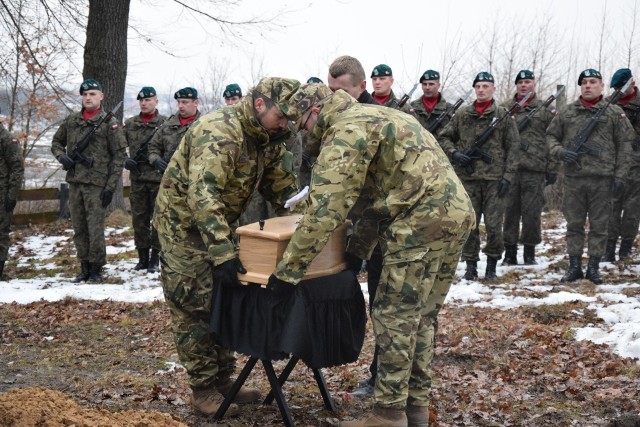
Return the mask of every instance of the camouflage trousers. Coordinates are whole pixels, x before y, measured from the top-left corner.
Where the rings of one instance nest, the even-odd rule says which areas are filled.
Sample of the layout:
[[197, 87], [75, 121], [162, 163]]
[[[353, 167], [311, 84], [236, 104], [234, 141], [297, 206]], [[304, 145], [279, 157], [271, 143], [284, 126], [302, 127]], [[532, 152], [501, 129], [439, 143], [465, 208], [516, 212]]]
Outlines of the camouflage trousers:
[[637, 235], [640, 224], [640, 168], [636, 168], [631, 170], [625, 182], [625, 188], [623, 194], [614, 198], [611, 217], [608, 226], [608, 239], [617, 241], [618, 237], [634, 240]]
[[132, 181], [130, 198], [132, 217], [132, 222], [134, 230], [134, 240], [136, 248], [141, 249], [153, 248], [160, 251], [160, 244], [158, 240], [157, 232], [151, 223], [155, 202], [159, 189], [159, 183], [155, 182], [146, 182]]
[[471, 232], [462, 252], [462, 261], [478, 261], [480, 249], [480, 220], [484, 215], [484, 220], [487, 236], [487, 242], [483, 251], [486, 255], [495, 259], [500, 259], [504, 250], [503, 233], [504, 205], [504, 199], [498, 197], [498, 181], [474, 180], [464, 180], [463, 185], [469, 196], [476, 214], [476, 227]]
[[106, 210], [102, 205], [100, 198], [102, 188], [91, 184], [86, 184], [70, 183], [69, 186], [70, 191], [69, 206], [74, 233], [73, 238], [77, 253], [78, 259], [82, 261], [89, 261], [91, 264], [106, 265], [106, 248], [104, 235]]
[[611, 213], [612, 199], [611, 189], [612, 177], [592, 176], [588, 177], [564, 177], [563, 213], [567, 222], [567, 249], [569, 256], [582, 256], [583, 252], [585, 236], [585, 223], [588, 216], [589, 219], [588, 250], [588, 256], [600, 257], [604, 255], [608, 233], [608, 224]]
[[543, 172], [526, 171], [519, 171], [515, 176], [514, 182], [511, 183], [510, 192], [505, 198], [505, 208], [503, 234], [504, 234], [504, 243], [508, 245], [517, 245], [520, 232], [520, 219], [522, 219], [522, 234], [520, 237], [520, 244], [535, 246], [541, 242], [541, 213], [544, 206], [544, 197], [545, 175]]
[[275, 216], [275, 212], [271, 206], [271, 204], [265, 200], [259, 192], [254, 192], [249, 202], [239, 218], [239, 225], [241, 226], [257, 222], [261, 219], [267, 219]]
[[432, 243], [426, 255], [421, 259], [407, 261], [385, 258], [382, 273], [374, 302], [372, 317], [376, 340], [376, 346], [379, 351], [377, 373], [374, 392], [376, 403], [386, 407], [401, 409], [407, 405], [428, 406], [433, 374], [430, 366], [434, 356], [437, 317], [452, 283], [464, 243], [467, 239], [469, 231], [461, 228], [460, 233], [447, 242], [441, 241]]
[[[6, 261], [8, 258], [8, 252], [10, 245], [10, 229], [13, 217], [13, 212], [6, 212], [4, 206], [0, 206], [0, 261]], [[0, 196], [0, 200], [5, 200], [5, 196]]]
[[216, 380], [230, 377], [235, 369], [236, 358], [233, 352], [217, 344], [209, 331], [213, 290], [213, 263], [206, 259], [206, 254], [163, 242], [163, 249], [161, 253], [161, 278], [165, 300], [170, 310], [173, 336], [180, 362], [186, 370], [189, 378], [189, 384], [192, 389], [200, 389], [210, 387]]

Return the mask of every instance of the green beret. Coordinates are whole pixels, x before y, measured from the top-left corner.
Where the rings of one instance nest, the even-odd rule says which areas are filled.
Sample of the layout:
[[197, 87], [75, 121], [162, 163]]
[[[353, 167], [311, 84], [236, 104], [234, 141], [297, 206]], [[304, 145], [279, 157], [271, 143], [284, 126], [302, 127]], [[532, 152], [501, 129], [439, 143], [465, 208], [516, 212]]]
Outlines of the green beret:
[[97, 80], [91, 79], [86, 79], [80, 86], [79, 92], [81, 96], [85, 91], [92, 90], [97, 90], [101, 92], [103, 91], [102, 85]]
[[593, 77], [602, 80], [602, 76], [600, 72], [594, 69], [586, 69], [580, 73], [578, 80], [578, 85], [580, 86], [584, 77]]
[[313, 106], [317, 104], [326, 102], [334, 93], [325, 85], [321, 83], [312, 83], [303, 85], [294, 93], [289, 100], [289, 111], [291, 116], [297, 117], [293, 120], [297, 120], [301, 119], [305, 112], [309, 110]]
[[519, 80], [534, 80], [535, 78], [534, 74], [532, 71], [528, 70], [522, 70], [520, 71], [519, 71], [515, 79], [515, 83], [517, 84]]
[[632, 76], [631, 70], [627, 68], [623, 68], [616, 71], [612, 77], [610, 85], [611, 87], [616, 89], [620, 88], [625, 85]]
[[380, 64], [375, 67], [374, 68], [370, 77], [372, 78], [375, 77], [393, 77], [392, 70], [388, 65], [384, 64]]
[[426, 70], [421, 76], [419, 82], [421, 83], [424, 81], [436, 80], [440, 81], [440, 76], [439, 72], [432, 70]]
[[475, 87], [476, 82], [489, 82], [494, 83], [494, 78], [491, 73], [483, 71], [477, 74], [473, 82], [472, 88], [473, 87]]
[[307, 81], [306, 83], [323, 83], [323, 82], [320, 78], [316, 77], [310, 77]]
[[186, 87], [177, 91], [174, 95], [174, 99], [198, 99], [198, 93], [196, 89], [191, 87]]
[[156, 90], [152, 87], [143, 87], [140, 91], [137, 96], [137, 100], [140, 100], [144, 98], [149, 98], [153, 97], [157, 95]]
[[222, 96], [225, 98], [231, 98], [236, 96], [241, 97], [242, 97], [242, 93], [241, 89], [239, 85], [235, 83], [226, 86]]
[[275, 104], [287, 118], [287, 119], [291, 121], [299, 120], [298, 111], [292, 110], [289, 102], [294, 93], [300, 88], [300, 82], [294, 79], [281, 78], [277, 77], [269, 77], [261, 80], [255, 88], [254, 91], [272, 100]]

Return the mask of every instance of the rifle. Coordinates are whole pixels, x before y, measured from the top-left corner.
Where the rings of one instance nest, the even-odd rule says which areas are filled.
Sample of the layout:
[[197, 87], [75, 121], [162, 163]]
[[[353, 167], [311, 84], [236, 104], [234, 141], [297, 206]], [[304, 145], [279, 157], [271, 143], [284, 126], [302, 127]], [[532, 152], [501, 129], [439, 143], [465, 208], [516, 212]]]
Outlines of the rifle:
[[83, 152], [89, 145], [92, 140], [95, 133], [102, 124], [110, 120], [115, 115], [122, 105], [124, 101], [120, 101], [112, 110], [98, 121], [87, 134], [83, 137], [69, 156], [73, 160], [73, 164], [69, 168], [63, 167], [64, 170], [70, 170], [75, 168], [75, 164], [79, 163], [88, 168], [92, 168], [94, 160], [91, 158], [82, 154]]
[[[517, 126], [519, 132], [522, 132], [528, 125], [532, 119], [535, 114], [540, 110], [547, 107], [564, 92], [565, 86], [563, 85], [557, 92], [549, 97], [543, 104], [536, 108], [532, 110], [519, 122]], [[530, 145], [525, 141], [521, 140], [521, 150], [527, 151]]]
[[145, 141], [138, 149], [134, 157], [131, 159], [136, 162], [136, 168], [132, 171], [135, 175], [139, 175], [141, 173], [137, 166], [138, 163], [148, 163], [148, 148], [149, 144], [156, 133], [163, 125], [165, 123], [171, 119], [175, 115], [173, 114], [162, 123], [155, 127], [154, 127], [153, 131], [150, 135]]
[[412, 95], [416, 89], [418, 85], [417, 82], [410, 91], [410, 92], [402, 96], [398, 103], [398, 109], [402, 108], [410, 99]]
[[472, 159], [465, 167], [465, 172], [468, 174], [472, 174], [475, 170], [473, 167], [473, 160], [482, 159], [485, 163], [489, 164], [493, 163], [494, 159], [490, 154], [481, 149], [482, 145], [489, 139], [493, 132], [500, 122], [514, 114], [516, 110], [526, 103], [532, 94], [532, 92], [528, 92], [520, 101], [515, 103], [504, 115], [497, 119], [494, 117], [491, 123], [485, 128], [481, 134], [476, 137], [471, 147], [463, 153]]
[[456, 102], [439, 115], [436, 119], [427, 130], [434, 135], [447, 117], [452, 118], [455, 114], [458, 108], [466, 101], [473, 91], [471, 88], [466, 94], [459, 98]]
[[[597, 125], [599, 119], [610, 105], [616, 102], [620, 95], [625, 92], [634, 80], [630, 77], [623, 86], [616, 89], [612, 95], [607, 101], [605, 105], [594, 114], [587, 123], [580, 131], [575, 138], [573, 143], [566, 149], [575, 153], [579, 156], [582, 154], [587, 154], [595, 156], [600, 156], [602, 149], [599, 147], [587, 145], [586, 141]], [[564, 162], [568, 164], [574, 163], [579, 171], [581, 167], [577, 160]]]

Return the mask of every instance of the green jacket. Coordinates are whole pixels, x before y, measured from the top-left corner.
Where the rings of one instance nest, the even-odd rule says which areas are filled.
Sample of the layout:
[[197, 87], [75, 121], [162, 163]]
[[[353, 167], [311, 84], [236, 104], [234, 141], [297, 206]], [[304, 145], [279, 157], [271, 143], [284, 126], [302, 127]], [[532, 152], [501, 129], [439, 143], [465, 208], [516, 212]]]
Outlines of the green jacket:
[[[456, 171], [462, 180], [498, 180], [503, 177], [513, 183], [514, 175], [518, 169], [520, 144], [520, 140], [515, 121], [511, 118], [506, 118], [496, 127], [488, 140], [482, 145], [481, 149], [493, 157], [493, 162], [489, 164], [481, 160], [473, 160], [473, 166], [476, 172], [469, 174], [458, 165], [454, 165]], [[497, 106], [495, 102], [479, 117], [474, 104], [460, 108], [457, 113], [439, 135], [439, 142], [450, 159], [455, 151], [464, 151], [471, 148], [476, 137], [481, 134], [483, 130], [487, 128], [494, 118], [497, 119], [506, 114], [507, 110], [503, 107]]]
[[178, 114], [165, 121], [162, 126], [154, 136], [149, 146], [149, 164], [153, 165], [158, 158], [161, 158], [167, 162], [171, 159], [181, 140], [191, 125], [201, 117], [200, 111], [198, 111], [195, 119], [186, 126], [182, 126]]
[[[573, 164], [564, 164], [565, 175], [577, 177], [584, 176], [593, 176], [614, 177], [620, 180], [624, 180], [629, 170], [631, 151], [631, 145], [635, 137], [632, 127], [621, 108], [615, 105], [610, 105], [599, 120], [596, 127], [587, 140], [587, 144], [602, 149], [600, 156], [585, 154], [581, 154], [578, 161], [580, 168]], [[587, 109], [578, 98], [576, 101], [563, 107], [552, 121], [547, 130], [547, 141], [551, 155], [562, 161], [565, 149], [570, 147], [574, 142], [576, 136], [596, 112], [605, 105], [606, 101], [600, 100], [593, 108]]]
[[0, 162], [0, 192], [6, 198], [16, 200], [24, 178], [24, 163], [22, 155], [22, 148], [17, 139], [0, 123], [0, 157], [4, 160]]
[[[447, 102], [440, 93], [438, 102], [430, 114], [426, 109], [422, 101], [422, 97], [410, 103], [411, 111], [425, 129], [429, 129], [440, 115], [453, 105]], [[439, 135], [445, 127], [451, 118], [447, 116], [439, 126], [436, 131], [435, 136]]]
[[[104, 188], [114, 192], [118, 181], [121, 177], [124, 161], [126, 157], [126, 141], [116, 119], [112, 118], [109, 122], [103, 123], [95, 133], [93, 139], [82, 154], [93, 159], [93, 166], [89, 168], [79, 163], [72, 169], [67, 172], [66, 181], [70, 183], [76, 183], [89, 184]], [[51, 152], [57, 160], [62, 154], [71, 154], [76, 146], [107, 112], [103, 110], [95, 116], [85, 121], [82, 116], [82, 112], [76, 112], [69, 115], [60, 126], [53, 137]]]
[[632, 147], [630, 169], [631, 173], [636, 177], [640, 177], [640, 100], [638, 88], [636, 86], [634, 89], [635, 94], [635, 98], [625, 106], [617, 104], [622, 108], [630, 122], [636, 134]]
[[[143, 161], [138, 161], [138, 168], [141, 174], [130, 173], [131, 181], [150, 182], [160, 182], [162, 176], [148, 161], [148, 151], [151, 141], [147, 142], [148, 138], [152, 135], [155, 129], [163, 124], [167, 118], [156, 111], [156, 117], [145, 123], [141, 120], [139, 115], [131, 117], [125, 121], [124, 132], [129, 149], [129, 157], [134, 158], [144, 144], [147, 144], [146, 152], [147, 156]], [[143, 153], [146, 150], [142, 149]]]

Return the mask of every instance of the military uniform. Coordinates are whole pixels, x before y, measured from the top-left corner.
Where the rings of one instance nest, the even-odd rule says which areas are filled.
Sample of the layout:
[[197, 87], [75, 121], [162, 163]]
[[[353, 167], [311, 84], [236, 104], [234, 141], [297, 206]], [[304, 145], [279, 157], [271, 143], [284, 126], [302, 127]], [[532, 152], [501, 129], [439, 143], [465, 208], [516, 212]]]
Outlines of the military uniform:
[[180, 122], [180, 115], [175, 115], [171, 118], [165, 121], [163, 125], [154, 136], [149, 146], [149, 164], [152, 165], [159, 159], [169, 162], [173, 154], [176, 150], [181, 140], [191, 125], [200, 118], [201, 113], [198, 111], [194, 120], [183, 126]]
[[374, 301], [373, 316], [376, 344], [380, 349], [375, 391], [376, 405], [404, 412], [406, 405], [428, 407], [432, 373], [429, 367], [434, 351], [436, 317], [451, 284], [463, 244], [474, 223], [473, 209], [470, 200], [446, 157], [431, 134], [425, 131], [415, 119], [398, 111], [359, 104], [343, 91], [339, 90], [323, 105], [310, 137], [322, 145], [312, 174], [309, 205], [278, 266], [274, 278], [294, 285], [300, 281], [310, 263], [326, 243], [333, 230], [344, 222], [359, 196], [368, 198], [369, 202], [355, 228], [347, 249], [353, 255], [367, 260], [376, 245], [380, 244], [384, 256], [381, 283]]
[[22, 148], [17, 139], [0, 123], [0, 157], [3, 161], [0, 161], [0, 200], [4, 204], [0, 209], [0, 280], [3, 280], [3, 274], [4, 266], [8, 256], [8, 251], [10, 244], [10, 228], [13, 217], [13, 213], [17, 200], [18, 194], [24, 178], [24, 164], [22, 154]]
[[[438, 117], [452, 107], [452, 104], [446, 101], [444, 97], [440, 93], [438, 101], [434, 108], [431, 112], [428, 112], [422, 101], [422, 97], [410, 103], [411, 111], [425, 129], [429, 129], [434, 123]], [[444, 128], [450, 119], [450, 117], [446, 117], [437, 130], [435, 136], [437, 136]]]

